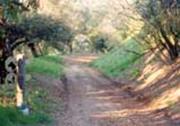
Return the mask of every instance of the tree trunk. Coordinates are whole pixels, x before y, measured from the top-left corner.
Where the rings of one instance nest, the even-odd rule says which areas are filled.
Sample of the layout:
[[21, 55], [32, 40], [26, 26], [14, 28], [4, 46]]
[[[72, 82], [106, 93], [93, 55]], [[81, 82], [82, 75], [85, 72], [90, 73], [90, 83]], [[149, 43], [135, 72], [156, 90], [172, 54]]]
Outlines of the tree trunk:
[[163, 43], [167, 46], [167, 50], [172, 61], [175, 61], [178, 57], [179, 56], [178, 51], [178, 46], [175, 42], [175, 44], [172, 44], [170, 40], [166, 34], [166, 32], [162, 29], [164, 28], [160, 28], [160, 32], [162, 36], [165, 41], [165, 43]]
[[23, 56], [21, 54], [21, 57], [17, 57], [18, 59], [18, 82], [16, 86], [17, 87], [16, 100], [17, 107], [21, 107], [23, 104], [24, 99], [23, 98], [25, 91], [25, 60]]
[[34, 57], [38, 57], [39, 55], [34, 43], [30, 43], [29, 45], [28, 43], [29, 48], [30, 48], [32, 53]]
[[74, 52], [73, 51], [73, 46], [71, 42], [68, 42], [68, 45], [70, 53]]

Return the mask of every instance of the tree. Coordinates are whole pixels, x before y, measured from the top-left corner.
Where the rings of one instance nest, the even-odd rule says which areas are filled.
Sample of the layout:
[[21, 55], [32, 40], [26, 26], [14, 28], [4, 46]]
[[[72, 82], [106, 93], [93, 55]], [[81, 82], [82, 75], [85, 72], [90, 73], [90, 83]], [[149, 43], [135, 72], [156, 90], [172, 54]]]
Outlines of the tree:
[[99, 33], [98, 34], [90, 37], [90, 39], [92, 43], [92, 48], [95, 49], [96, 52], [100, 52], [104, 53], [110, 50], [110, 48], [108, 46], [108, 38], [105, 34]]
[[[18, 28], [16, 25], [16, 24], [19, 20], [20, 14], [24, 12], [24, 11], [28, 11], [28, 7], [30, 7], [32, 3], [30, 5], [30, 1], [27, 1], [27, 6], [17, 0], [1, 0], [0, 3], [0, 55], [0, 65], [1, 63], [0, 70], [0, 82], [1, 84], [5, 82], [5, 81], [9, 83], [14, 83], [15, 81], [17, 71], [16, 70], [16, 66], [15, 62], [13, 58], [13, 50], [21, 43], [26, 42], [26, 38], [23, 36], [25, 35], [22, 29]], [[35, 0], [33, 1], [36, 2]]]
[[[60, 21], [44, 15], [37, 15], [37, 14], [30, 17], [27, 17], [22, 20], [21, 23], [17, 24], [18, 27], [23, 30], [28, 41], [29, 42], [27, 42], [29, 46], [34, 48], [33, 44], [35, 44], [42, 41], [46, 41], [44, 42], [49, 46], [53, 47], [61, 51], [64, 46], [68, 46], [70, 51], [72, 50], [71, 43], [72, 45], [72, 40], [74, 36], [74, 34], [70, 27], [69, 27], [64, 23]], [[33, 52], [36, 54], [38, 54], [34, 51], [31, 52]]]
[[142, 17], [142, 21], [143, 20], [145, 24], [140, 35], [138, 36], [141, 37], [147, 43], [152, 46], [157, 48], [161, 50], [166, 50], [168, 53], [172, 61], [176, 60], [179, 56], [180, 44], [180, 28], [179, 30], [180, 24], [179, 16], [180, 10], [180, 1], [178, 0], [152, 0], [144, 1], [138, 0], [136, 5], [138, 11]]

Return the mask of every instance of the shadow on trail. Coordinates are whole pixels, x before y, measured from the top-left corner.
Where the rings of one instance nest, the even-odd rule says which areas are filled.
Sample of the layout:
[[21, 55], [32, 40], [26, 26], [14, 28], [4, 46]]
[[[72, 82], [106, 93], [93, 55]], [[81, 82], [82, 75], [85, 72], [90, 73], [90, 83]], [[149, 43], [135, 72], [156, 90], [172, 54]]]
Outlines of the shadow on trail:
[[65, 61], [67, 62], [66, 74], [68, 95], [67, 107], [68, 106], [66, 111], [59, 123], [63, 126], [177, 126], [178, 124], [173, 122], [173, 121], [163, 114], [165, 113], [160, 111], [158, 112], [146, 106], [143, 102], [139, 102], [135, 100], [135, 98], [130, 96], [124, 89], [125, 88], [120, 88], [114, 85], [110, 79], [105, 78], [102, 74], [86, 65], [82, 65], [85, 63], [86, 64], [93, 60], [97, 58], [96, 56], [72, 56], [70, 57], [65, 57]]

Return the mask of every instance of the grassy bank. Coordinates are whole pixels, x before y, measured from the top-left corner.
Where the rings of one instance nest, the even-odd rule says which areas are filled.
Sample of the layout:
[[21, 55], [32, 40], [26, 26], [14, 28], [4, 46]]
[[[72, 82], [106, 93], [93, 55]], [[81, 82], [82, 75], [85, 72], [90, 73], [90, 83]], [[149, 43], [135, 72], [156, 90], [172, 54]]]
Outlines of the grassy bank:
[[27, 66], [27, 73], [32, 74], [40, 74], [49, 76], [54, 77], [56, 78], [61, 76], [63, 72], [63, 61], [61, 57], [57, 56], [41, 56], [43, 57], [34, 58], [30, 60], [28, 65]]
[[[92, 65], [94, 67], [98, 69], [106, 75], [113, 77], [122, 76], [123, 71], [124, 71], [132, 66], [131, 65], [135, 63], [141, 56], [142, 55], [138, 55], [141, 54], [143, 49], [141, 48], [137, 42], [132, 39], [125, 41], [122, 45], [112, 50], [106, 54], [105, 54], [98, 59], [93, 62]], [[134, 68], [130, 68], [132, 69], [132, 73], [137, 74], [138, 71]], [[140, 54], [137, 54], [133, 52], [137, 52]]]
[[[43, 76], [47, 76], [53, 79], [59, 78], [63, 73], [63, 61], [61, 57], [57, 56], [44, 56], [42, 57], [34, 58], [30, 59], [30, 60], [26, 67], [27, 76], [28, 80], [26, 82], [26, 87], [25, 85], [26, 90], [25, 95], [25, 104], [27, 104], [31, 110], [30, 115], [23, 115], [15, 106], [15, 85], [11, 86], [5, 85], [1, 86], [0, 95], [0, 125], [3, 126], [32, 126], [50, 125], [53, 121], [51, 114], [53, 107], [54, 102], [46, 87], [41, 84], [36, 80], [32, 77], [32, 76], [36, 76], [36, 74], [42, 75]], [[29, 75], [31, 75], [31, 77], [32, 78], [28, 78]]]
[[32, 125], [36, 126], [38, 124], [46, 124], [44, 123], [49, 124], [50, 122], [50, 118], [46, 115], [39, 113], [34, 113], [28, 116], [23, 115], [23, 114], [14, 107], [4, 107], [0, 106], [0, 120], [1, 126], [23, 126], [28, 125], [28, 126]]

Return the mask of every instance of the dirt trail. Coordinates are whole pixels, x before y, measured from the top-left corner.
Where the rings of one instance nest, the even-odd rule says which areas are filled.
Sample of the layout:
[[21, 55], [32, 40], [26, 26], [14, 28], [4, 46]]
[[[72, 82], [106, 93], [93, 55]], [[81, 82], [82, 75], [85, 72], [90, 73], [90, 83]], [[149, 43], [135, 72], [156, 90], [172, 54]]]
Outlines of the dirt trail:
[[66, 75], [67, 79], [67, 106], [66, 110], [63, 115], [59, 116], [57, 126], [174, 126], [171, 121], [165, 118], [161, 112], [156, 113], [149, 110], [145, 108], [142, 104], [137, 102], [132, 98], [126, 92], [119, 88], [114, 85], [111, 81], [104, 77], [98, 72], [87, 66], [82, 63], [88, 62], [95, 57], [66, 57], [65, 59], [67, 63]]

